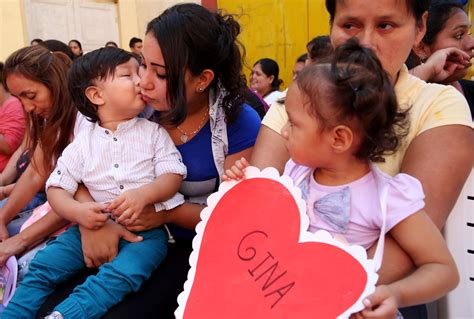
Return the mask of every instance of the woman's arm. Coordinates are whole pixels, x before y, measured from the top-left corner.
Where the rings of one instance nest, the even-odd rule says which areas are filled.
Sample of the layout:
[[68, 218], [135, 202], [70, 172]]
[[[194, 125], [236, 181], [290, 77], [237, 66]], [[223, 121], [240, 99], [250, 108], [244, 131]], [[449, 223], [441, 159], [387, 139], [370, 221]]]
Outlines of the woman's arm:
[[459, 281], [459, 277], [455, 263], [439, 230], [425, 213], [422, 211], [412, 215], [395, 226], [390, 232], [393, 237], [404, 251], [411, 257], [414, 262], [416, 269], [413, 273], [400, 280], [389, 285], [389, 287], [396, 291], [399, 298], [399, 306], [402, 307], [430, 302], [443, 296], [456, 287]]
[[2, 134], [0, 134], [0, 154], [11, 155], [14, 151], [7, 142], [4, 135]]
[[[422, 184], [426, 196], [425, 201], [426, 205], [424, 210], [440, 231], [443, 227], [472, 168], [474, 160], [474, 133], [472, 129], [466, 126], [456, 125], [449, 125], [431, 129], [421, 134], [412, 141], [406, 153], [400, 170], [417, 178]], [[403, 250], [390, 236], [386, 236], [386, 243], [384, 253], [384, 260], [380, 274], [379, 282], [387, 283], [403, 278], [415, 268], [414, 263]], [[375, 247], [369, 249], [369, 255], [373, 254]]]
[[1, 200], [5, 198], [9, 197], [13, 190], [15, 186], [15, 184], [11, 184], [4, 186], [0, 186], [0, 200]]
[[0, 186], [4, 186], [10, 184], [16, 179], [17, 175], [16, 164], [18, 160], [23, 152], [25, 148], [25, 144], [24, 141], [13, 154], [10, 158], [2, 173], [0, 173]]
[[401, 172], [409, 174], [417, 178], [422, 184], [426, 197], [425, 199], [426, 205], [424, 209], [428, 215], [434, 222], [438, 229], [442, 229], [455, 203], [474, 164], [474, 132], [472, 128], [466, 126], [456, 125], [449, 125], [431, 129], [421, 134], [412, 141], [406, 153], [402, 163]]
[[45, 239], [51, 234], [65, 226], [68, 222], [60, 217], [52, 211], [51, 211], [43, 217], [16, 235], [1, 242], [0, 245], [0, 265], [3, 265], [8, 258], [13, 255], [18, 256], [24, 252], [27, 251]]
[[32, 161], [36, 161], [36, 165], [30, 164], [22, 175], [18, 180], [5, 205], [0, 210], [0, 239], [4, 239], [8, 238], [5, 225], [15, 217], [20, 211], [35, 195], [39, 191], [43, 188], [49, 173], [43, 172], [43, 156], [41, 148], [37, 146]]
[[132, 224], [126, 227], [128, 230], [136, 232], [158, 227], [164, 224], [171, 223], [187, 229], [194, 229], [201, 219], [200, 218], [200, 213], [205, 207], [204, 205], [189, 203], [185, 203], [175, 208], [167, 211], [156, 212], [153, 206], [147, 206], [137, 220]]
[[264, 125], [262, 125], [259, 131], [252, 155], [250, 159], [250, 164], [261, 169], [271, 166], [274, 167], [282, 174], [286, 163], [289, 159], [289, 154], [286, 148], [284, 138], [278, 133], [272, 129]]

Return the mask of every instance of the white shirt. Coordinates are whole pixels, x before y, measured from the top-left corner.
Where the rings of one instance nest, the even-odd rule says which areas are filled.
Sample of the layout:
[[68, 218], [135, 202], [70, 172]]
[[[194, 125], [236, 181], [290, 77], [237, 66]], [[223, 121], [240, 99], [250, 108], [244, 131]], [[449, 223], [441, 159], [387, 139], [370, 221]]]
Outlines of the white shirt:
[[268, 106], [270, 106], [281, 98], [286, 96], [285, 92], [282, 92], [277, 90], [270, 93], [264, 97], [264, 101], [266, 102]]
[[[115, 133], [96, 124], [83, 126], [79, 131], [72, 143], [65, 148], [46, 184], [46, 188], [53, 186], [61, 188], [72, 194], [76, 192], [79, 183], [83, 183], [87, 188], [96, 202], [110, 202], [126, 190], [137, 188], [152, 182], [159, 176], [166, 173], [173, 173], [181, 175], [185, 178], [186, 168], [182, 161], [181, 156], [165, 129], [157, 124], [141, 118], [135, 118], [120, 124]], [[185, 199], [178, 192], [174, 197], [161, 203], [154, 204], [156, 211], [171, 209], [183, 203]]]

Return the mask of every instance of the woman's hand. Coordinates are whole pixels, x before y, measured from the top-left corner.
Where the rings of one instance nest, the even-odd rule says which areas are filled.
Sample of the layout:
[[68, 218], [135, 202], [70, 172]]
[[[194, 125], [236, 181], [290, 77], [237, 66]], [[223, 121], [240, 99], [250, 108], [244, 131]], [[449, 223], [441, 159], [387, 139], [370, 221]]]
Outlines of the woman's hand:
[[5, 240], [0, 243], [0, 266], [3, 266], [8, 259], [9, 257], [13, 256], [18, 255], [24, 252], [27, 248], [26, 244], [24, 244], [19, 236], [14, 236]]
[[[4, 219], [0, 217], [0, 241], [2, 241], [2, 242], [8, 239], [9, 237], [9, 233], [6, 226], [7, 224], [4, 220]], [[1, 212], [2, 210], [0, 207], [0, 215], [1, 217]]]
[[6, 199], [5, 198], [9, 195], [7, 195], [5, 190], [5, 186], [0, 186], [0, 200]]
[[158, 227], [168, 222], [167, 218], [172, 211], [164, 211], [156, 212], [153, 205], [149, 205], [144, 208], [142, 212], [137, 219], [129, 224], [126, 228], [130, 231], [136, 232], [143, 231]]
[[138, 242], [143, 240], [143, 238], [132, 233], [120, 225], [110, 220], [108, 220], [103, 227], [97, 230], [92, 230], [79, 226], [79, 229], [81, 233], [81, 240], [85, 263], [88, 268], [97, 268], [103, 264], [112, 261], [117, 254], [118, 250], [119, 240], [122, 239], [132, 242]]
[[444, 83], [448, 84], [458, 80], [463, 77], [466, 71], [471, 65], [470, 61], [471, 56], [465, 52], [457, 48], [451, 47], [453, 48], [446, 48], [435, 51], [424, 64], [418, 66], [411, 70], [412, 74], [428, 82], [440, 83]]

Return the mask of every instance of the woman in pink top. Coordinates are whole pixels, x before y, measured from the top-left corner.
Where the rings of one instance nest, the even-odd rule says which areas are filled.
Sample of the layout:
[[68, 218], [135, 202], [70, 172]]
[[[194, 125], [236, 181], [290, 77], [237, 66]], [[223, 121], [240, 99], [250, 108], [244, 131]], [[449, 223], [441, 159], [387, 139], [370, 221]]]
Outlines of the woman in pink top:
[[[10, 95], [3, 85], [0, 85], [0, 172], [3, 172], [4, 169], [12, 155], [20, 145], [23, 139], [25, 132], [25, 125], [24, 114], [21, 103], [18, 99]], [[0, 63], [0, 81], [3, 82], [3, 63]]]

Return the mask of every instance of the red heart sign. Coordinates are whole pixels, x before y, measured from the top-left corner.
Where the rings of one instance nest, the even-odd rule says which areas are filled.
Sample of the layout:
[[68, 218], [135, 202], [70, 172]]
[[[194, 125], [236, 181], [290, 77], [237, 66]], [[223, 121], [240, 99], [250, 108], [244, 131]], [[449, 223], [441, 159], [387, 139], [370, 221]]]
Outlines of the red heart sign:
[[275, 318], [335, 318], [342, 314], [357, 302], [366, 288], [368, 280], [367, 272], [358, 260], [341, 248], [324, 242], [300, 242], [301, 222], [299, 209], [291, 192], [281, 183], [271, 179], [253, 178], [242, 181], [226, 192], [216, 204], [206, 223], [200, 243], [194, 243], [196, 266], [192, 269], [186, 287], [191, 289], [187, 294], [182, 318], [220, 318], [258, 319]]

